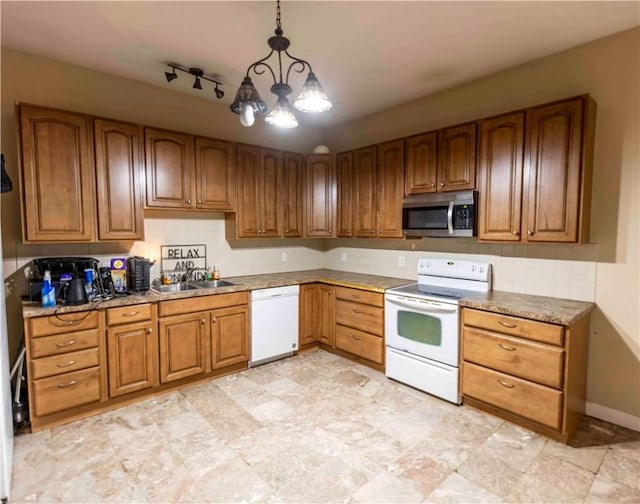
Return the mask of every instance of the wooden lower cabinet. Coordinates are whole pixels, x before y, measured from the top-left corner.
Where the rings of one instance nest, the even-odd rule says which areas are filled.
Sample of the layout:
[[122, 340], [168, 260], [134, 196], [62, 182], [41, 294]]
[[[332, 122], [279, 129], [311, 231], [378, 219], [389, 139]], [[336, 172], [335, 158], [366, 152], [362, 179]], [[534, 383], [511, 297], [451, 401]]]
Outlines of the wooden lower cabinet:
[[334, 346], [335, 332], [335, 287], [331, 285], [320, 284], [318, 298], [319, 313], [318, 320], [319, 324], [318, 337], [319, 342], [332, 347]]
[[566, 443], [574, 433], [584, 414], [586, 386], [586, 369], [588, 346], [589, 315], [585, 315], [568, 326], [549, 323], [468, 308], [462, 308], [462, 391], [464, 403], [484, 410]]
[[319, 308], [318, 303], [319, 297], [319, 284], [305, 284], [300, 286], [299, 297], [299, 348], [303, 349], [308, 345], [316, 344], [316, 337], [319, 313], [318, 312]]
[[104, 336], [104, 315], [97, 311], [62, 314], [24, 319], [27, 375], [28, 379], [30, 418], [32, 430], [37, 430], [88, 408], [96, 408], [107, 399], [106, 379], [107, 375]]
[[224, 308], [211, 312], [211, 365], [212, 369], [216, 369], [249, 361], [250, 356], [250, 338], [248, 325], [249, 317], [249, 311], [247, 306], [238, 306], [236, 307]]
[[197, 312], [183, 315], [178, 315], [160, 319], [159, 324], [160, 376], [160, 382], [165, 383], [200, 374], [206, 372], [206, 343], [209, 336], [209, 314], [205, 312]]

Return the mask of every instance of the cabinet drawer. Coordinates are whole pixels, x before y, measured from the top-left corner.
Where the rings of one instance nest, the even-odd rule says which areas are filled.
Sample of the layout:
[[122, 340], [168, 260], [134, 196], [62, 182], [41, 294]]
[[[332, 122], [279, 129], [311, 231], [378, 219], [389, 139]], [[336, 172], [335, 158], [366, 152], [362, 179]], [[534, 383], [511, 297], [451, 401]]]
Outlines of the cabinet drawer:
[[564, 368], [564, 350], [560, 347], [548, 345], [519, 338], [514, 338], [465, 326], [463, 332], [463, 359], [469, 361], [507, 373], [551, 387], [562, 388], [562, 375]]
[[58, 376], [33, 381], [34, 396], [33, 401], [36, 416], [43, 416], [74, 407], [101, 400], [100, 391], [100, 367], [95, 367]]
[[99, 348], [92, 348], [83, 350], [33, 360], [31, 364], [32, 379], [38, 379], [99, 365]]
[[141, 321], [150, 320], [152, 315], [151, 310], [151, 306], [150, 302], [145, 304], [134, 305], [115, 308], [111, 308], [107, 310], [107, 325], [114, 325]]
[[335, 289], [337, 299], [342, 299], [371, 305], [380, 307], [384, 307], [384, 299], [383, 294], [374, 292], [337, 286]]
[[158, 302], [159, 316], [163, 317], [173, 315], [202, 311], [211, 310], [219, 308], [248, 304], [248, 292], [244, 291], [224, 294], [217, 294], [167, 301]]
[[380, 336], [383, 336], [384, 322], [384, 310], [383, 308], [361, 304], [343, 300], [336, 300], [336, 323]]
[[564, 343], [564, 327], [557, 325], [488, 312], [465, 308], [463, 311], [463, 324], [468, 325], [542, 342], [562, 346]]
[[90, 312], [84, 312], [70, 313], [41, 317], [31, 318], [29, 322], [32, 337], [64, 333], [81, 330], [96, 328], [98, 327], [98, 311], [92, 311]]
[[562, 419], [561, 410], [563, 395], [560, 391], [478, 366], [467, 362], [463, 362], [462, 394], [466, 395], [485, 402], [556, 429], [560, 428]]
[[50, 355], [54, 355], [87, 348], [95, 347], [99, 346], [99, 336], [97, 328], [91, 330], [71, 332], [64, 334], [35, 338], [30, 340], [31, 356], [34, 359]]
[[383, 364], [384, 356], [384, 343], [383, 338], [350, 328], [338, 325], [336, 327], [335, 344], [337, 348], [362, 357], [375, 363]]

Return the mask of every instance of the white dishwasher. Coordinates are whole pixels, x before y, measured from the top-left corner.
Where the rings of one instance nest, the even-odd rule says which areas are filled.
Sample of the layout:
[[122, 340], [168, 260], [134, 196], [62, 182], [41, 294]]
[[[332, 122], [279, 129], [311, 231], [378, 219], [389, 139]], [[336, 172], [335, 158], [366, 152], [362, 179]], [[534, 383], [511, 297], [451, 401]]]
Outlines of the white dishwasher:
[[251, 357], [249, 365], [251, 367], [292, 355], [298, 348], [299, 294], [299, 285], [288, 286], [256, 290], [251, 291]]

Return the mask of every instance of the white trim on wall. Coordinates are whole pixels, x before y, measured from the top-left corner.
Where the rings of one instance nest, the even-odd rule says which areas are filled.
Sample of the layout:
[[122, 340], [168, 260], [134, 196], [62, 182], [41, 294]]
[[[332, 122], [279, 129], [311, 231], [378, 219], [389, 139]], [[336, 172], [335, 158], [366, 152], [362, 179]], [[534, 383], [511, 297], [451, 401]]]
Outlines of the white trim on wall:
[[636, 416], [617, 410], [612, 409], [592, 402], [586, 402], [586, 415], [610, 422], [629, 429], [640, 432], [640, 417]]

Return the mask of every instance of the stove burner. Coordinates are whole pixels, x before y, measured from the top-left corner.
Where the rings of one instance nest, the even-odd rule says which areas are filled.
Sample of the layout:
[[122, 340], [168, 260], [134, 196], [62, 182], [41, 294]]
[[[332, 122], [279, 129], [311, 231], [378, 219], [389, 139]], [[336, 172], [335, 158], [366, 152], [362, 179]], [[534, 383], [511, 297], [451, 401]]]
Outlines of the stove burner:
[[417, 289], [421, 294], [436, 296], [454, 299], [461, 299], [466, 294], [468, 294], [468, 291], [464, 291], [452, 289], [428, 285], [424, 285], [418, 284]]

